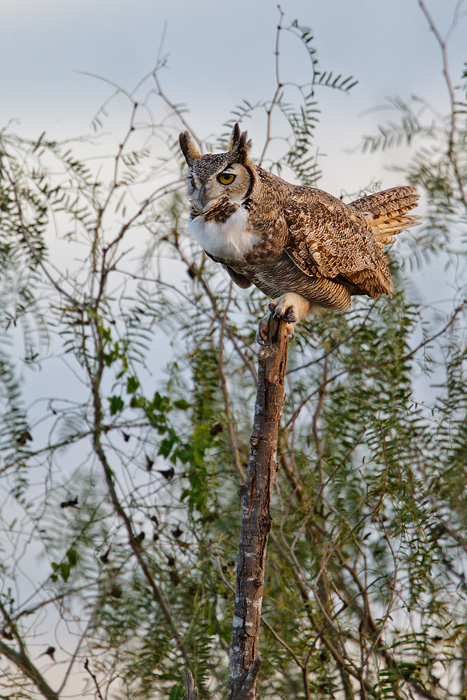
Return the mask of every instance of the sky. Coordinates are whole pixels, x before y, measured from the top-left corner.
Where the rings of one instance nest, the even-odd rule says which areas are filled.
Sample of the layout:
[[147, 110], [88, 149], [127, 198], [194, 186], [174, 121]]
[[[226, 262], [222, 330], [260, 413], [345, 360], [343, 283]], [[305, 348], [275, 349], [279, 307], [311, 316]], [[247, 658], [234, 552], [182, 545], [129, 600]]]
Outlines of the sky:
[[[161, 76], [163, 85], [171, 101], [188, 105], [191, 122], [202, 137], [219, 133], [232, 108], [244, 98], [252, 102], [269, 97], [274, 89], [274, 43], [279, 14], [276, 2], [268, 0], [237, 0], [233, 5], [209, 0], [32, 0], [1, 0], [0, 44], [4, 58], [0, 63], [0, 129], [13, 119], [12, 128], [34, 138], [46, 130], [48, 137], [60, 139], [89, 133], [92, 118], [112, 90], [103, 80], [85, 74], [91, 73], [129, 89], [154, 68], [159, 54], [169, 57]], [[350, 188], [356, 166], [362, 169], [360, 187], [368, 180], [381, 178], [381, 158], [356, 159], [346, 151], [358, 145], [361, 134], [372, 133], [386, 112], [374, 110], [395, 95], [407, 99], [413, 94], [423, 95], [441, 111], [447, 106], [447, 92], [441, 74], [441, 53], [416, 0], [283, 0], [284, 25], [295, 19], [312, 28], [319, 57], [325, 68], [357, 78], [359, 82], [349, 96], [319, 95], [324, 117], [317, 135], [317, 147], [329, 157], [323, 186]], [[302, 46], [284, 33], [281, 46], [284, 79], [305, 82], [309, 77], [309, 67]], [[462, 74], [466, 20], [461, 15], [457, 29], [450, 35], [449, 52], [452, 72], [456, 79]], [[449, 29], [457, 2], [450, 0], [426, 0], [443, 37]], [[264, 130], [262, 123], [252, 130], [257, 142]]]

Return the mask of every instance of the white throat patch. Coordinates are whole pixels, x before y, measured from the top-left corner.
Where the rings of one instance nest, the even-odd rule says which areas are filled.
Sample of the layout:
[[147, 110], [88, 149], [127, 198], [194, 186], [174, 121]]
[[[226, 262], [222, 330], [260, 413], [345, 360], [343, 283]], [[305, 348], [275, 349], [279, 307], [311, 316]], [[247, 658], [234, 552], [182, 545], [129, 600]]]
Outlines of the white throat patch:
[[236, 261], [243, 260], [245, 254], [249, 252], [260, 239], [256, 234], [248, 230], [248, 213], [243, 207], [239, 207], [224, 223], [212, 221], [204, 221], [201, 215], [188, 221], [188, 228], [203, 249], [214, 257], [229, 261]]

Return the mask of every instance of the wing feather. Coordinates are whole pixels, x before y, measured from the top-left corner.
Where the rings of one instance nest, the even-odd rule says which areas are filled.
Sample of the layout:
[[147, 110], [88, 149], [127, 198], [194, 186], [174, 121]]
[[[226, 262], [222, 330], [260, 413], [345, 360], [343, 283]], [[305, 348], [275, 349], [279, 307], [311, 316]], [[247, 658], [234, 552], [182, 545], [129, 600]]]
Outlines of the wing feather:
[[373, 234], [363, 215], [327, 193], [312, 188], [297, 188], [297, 196], [287, 201], [285, 207], [285, 214], [290, 236], [285, 251], [301, 271], [310, 276], [320, 276], [333, 279], [338, 278], [346, 280], [362, 292], [374, 298], [383, 293], [392, 295], [392, 283], [386, 257], [377, 243]]
[[242, 274], [235, 271], [229, 265], [223, 264], [222, 267], [227, 271], [229, 275], [236, 284], [241, 288], [245, 289], [251, 286], [252, 284], [247, 277]]
[[206, 255], [215, 262], [222, 264], [222, 266], [227, 272], [233, 281], [240, 287], [245, 289], [251, 286], [252, 284], [246, 276], [234, 270], [231, 266], [224, 263], [219, 259], [209, 253], [205, 251]]
[[392, 244], [395, 240], [394, 236], [405, 229], [418, 225], [422, 218], [418, 216], [406, 213], [417, 206], [419, 198], [416, 188], [412, 186], [399, 186], [361, 198], [353, 202], [349, 206], [363, 214], [375, 237], [376, 242], [380, 247]]

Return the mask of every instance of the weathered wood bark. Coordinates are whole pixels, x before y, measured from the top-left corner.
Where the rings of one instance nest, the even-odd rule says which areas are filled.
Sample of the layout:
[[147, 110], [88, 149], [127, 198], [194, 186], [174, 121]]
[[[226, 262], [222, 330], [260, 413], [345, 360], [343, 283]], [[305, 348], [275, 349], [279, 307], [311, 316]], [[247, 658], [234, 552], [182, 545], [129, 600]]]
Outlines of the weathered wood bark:
[[250, 446], [248, 473], [245, 483], [240, 489], [242, 517], [237, 569], [236, 598], [231, 641], [228, 700], [256, 700], [256, 682], [260, 665], [258, 649], [264, 581], [267, 542], [272, 523], [270, 506], [273, 484], [277, 469], [277, 444], [284, 397], [284, 387], [287, 356], [288, 335], [286, 324], [271, 316], [269, 323], [269, 333], [271, 344], [259, 352], [257, 393], [253, 427]]
[[199, 696], [197, 690], [194, 685], [193, 675], [190, 670], [182, 671], [182, 677], [185, 691], [184, 700], [199, 700]]

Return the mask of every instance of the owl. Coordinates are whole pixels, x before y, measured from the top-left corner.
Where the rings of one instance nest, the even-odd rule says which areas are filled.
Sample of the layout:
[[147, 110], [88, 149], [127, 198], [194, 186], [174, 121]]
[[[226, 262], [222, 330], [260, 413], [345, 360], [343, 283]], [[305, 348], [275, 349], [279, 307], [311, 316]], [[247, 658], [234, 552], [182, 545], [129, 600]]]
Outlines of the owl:
[[[188, 195], [191, 205], [188, 228], [209, 257], [223, 266], [235, 283], [244, 289], [254, 285], [270, 298], [269, 309], [278, 317], [286, 321], [293, 336], [294, 323], [308, 316], [327, 310], [344, 311], [349, 308], [352, 295], [365, 295], [376, 299], [381, 294], [392, 295], [392, 280], [383, 246], [393, 243], [395, 234], [418, 223], [419, 217], [406, 214], [417, 205], [418, 196], [414, 187], [408, 186], [397, 187], [358, 199], [348, 204], [317, 188], [292, 184], [254, 164], [248, 155], [252, 144], [236, 123], [231, 136], [228, 151], [224, 153], [200, 155], [187, 131], [179, 135], [180, 146], [188, 166]], [[259, 327], [257, 339], [262, 344], [267, 344], [267, 322], [264, 318]]]

